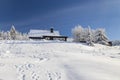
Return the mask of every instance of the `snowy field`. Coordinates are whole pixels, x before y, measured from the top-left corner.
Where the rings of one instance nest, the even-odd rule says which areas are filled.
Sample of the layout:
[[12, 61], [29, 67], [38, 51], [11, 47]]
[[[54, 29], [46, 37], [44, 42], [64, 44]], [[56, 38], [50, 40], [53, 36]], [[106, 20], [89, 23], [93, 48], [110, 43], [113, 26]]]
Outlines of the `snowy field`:
[[64, 42], [60, 42], [42, 41], [0, 41], [0, 80], [120, 80], [120, 47], [118, 46], [110, 47], [97, 44], [93, 47], [85, 45], [80, 43]]

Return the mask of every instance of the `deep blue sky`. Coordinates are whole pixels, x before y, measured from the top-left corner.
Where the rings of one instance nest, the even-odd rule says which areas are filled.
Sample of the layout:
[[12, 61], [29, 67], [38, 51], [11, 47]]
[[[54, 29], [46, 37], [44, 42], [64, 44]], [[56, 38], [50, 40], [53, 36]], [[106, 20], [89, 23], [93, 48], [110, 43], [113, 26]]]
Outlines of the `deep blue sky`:
[[119, 37], [120, 31], [120, 0], [0, 0], [0, 29], [5, 30], [3, 31], [9, 30], [13, 23], [18, 31], [27, 32], [30, 30], [28, 29], [50, 29], [48, 28], [53, 27], [57, 30], [60, 30], [61, 34], [69, 36], [71, 36], [71, 30], [74, 26], [79, 24], [86, 27], [89, 26], [94, 29], [97, 28], [101, 28], [99, 27], [105, 28], [109, 39], [114, 40], [119, 39], [120, 41], [120, 35]]

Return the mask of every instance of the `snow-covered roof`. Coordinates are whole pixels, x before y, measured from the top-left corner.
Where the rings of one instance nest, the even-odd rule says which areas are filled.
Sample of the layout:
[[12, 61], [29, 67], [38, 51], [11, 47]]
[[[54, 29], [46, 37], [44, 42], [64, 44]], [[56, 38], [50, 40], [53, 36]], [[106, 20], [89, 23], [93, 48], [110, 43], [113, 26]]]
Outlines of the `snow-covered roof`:
[[36, 37], [49, 36], [60, 36], [60, 35], [59, 31], [55, 31], [52, 33], [51, 34], [50, 30], [39, 30], [31, 29], [29, 33], [29, 37]]

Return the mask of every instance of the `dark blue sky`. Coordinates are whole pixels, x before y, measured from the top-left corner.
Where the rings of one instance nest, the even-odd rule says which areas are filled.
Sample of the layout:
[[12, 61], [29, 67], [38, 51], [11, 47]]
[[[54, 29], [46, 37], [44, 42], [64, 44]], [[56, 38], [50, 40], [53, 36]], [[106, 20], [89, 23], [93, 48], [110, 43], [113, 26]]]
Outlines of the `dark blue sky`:
[[71, 29], [75, 26], [79, 24], [86, 27], [89, 26], [94, 29], [97, 28], [101, 28], [99, 27], [105, 28], [108, 36], [111, 40], [116, 40], [120, 39], [120, 35], [119, 37], [120, 31], [120, 0], [0, 0], [0, 29], [5, 30], [5, 31], [10, 29], [10, 28], [13, 23], [18, 31], [27, 32], [30, 30], [28, 29], [50, 29], [48, 28], [53, 27], [57, 30], [61, 30], [59, 31], [64, 35], [71, 36]]

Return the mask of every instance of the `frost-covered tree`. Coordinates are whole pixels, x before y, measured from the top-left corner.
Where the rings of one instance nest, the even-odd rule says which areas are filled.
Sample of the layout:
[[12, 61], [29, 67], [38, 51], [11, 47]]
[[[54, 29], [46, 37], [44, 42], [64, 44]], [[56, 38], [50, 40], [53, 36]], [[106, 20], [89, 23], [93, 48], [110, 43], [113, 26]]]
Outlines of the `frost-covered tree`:
[[11, 39], [14, 40], [16, 39], [17, 33], [16, 29], [15, 28], [13, 24], [10, 31], [10, 33]]
[[28, 34], [23, 34], [19, 32], [15, 29], [14, 25], [12, 25], [12, 26], [9, 33], [11, 35], [9, 35], [11, 40], [28, 40], [29, 39], [27, 35]]
[[0, 40], [4, 39], [2, 37], [2, 32], [0, 32]]
[[22, 34], [22, 40], [29, 40], [29, 37], [27, 33], [23, 33], [25, 34]]
[[15, 29], [14, 25], [12, 25], [10, 32], [11, 40], [28, 40], [29, 38], [28, 39], [27, 34], [25, 35], [19, 32]]
[[120, 40], [114, 40], [113, 42], [112, 40], [112, 45], [115, 46], [120, 46]]
[[93, 41], [93, 33], [89, 25], [88, 28], [88, 32], [87, 30], [88, 36], [87, 34], [86, 40], [87, 44], [91, 46], [94, 46]]
[[83, 28], [82, 26], [78, 25], [79, 26], [74, 26], [76, 27], [72, 29], [72, 32], [74, 39], [75, 42], [85, 42], [89, 45], [93, 45], [93, 41], [95, 43], [105, 44], [108, 45], [108, 41], [109, 42], [104, 29], [98, 29], [94, 30], [89, 27], [87, 28]]
[[4, 32], [2, 30], [0, 33], [0, 40], [3, 40], [4, 38]]
[[105, 32], [105, 29], [97, 29], [94, 34], [95, 36], [94, 35], [95, 41], [96, 43], [107, 44], [108, 44], [108, 39]]
[[6, 32], [7, 36], [6, 34], [7, 39], [6, 37], [7, 40], [11, 40], [11, 36], [9, 31]]
[[74, 29], [72, 29], [72, 33], [74, 38], [74, 41], [79, 42], [86, 41], [86, 40], [88, 36], [88, 29], [86, 28], [81, 27], [83, 26], [78, 25], [77, 27], [76, 25]]
[[23, 34], [19, 32], [16, 34], [16, 40], [28, 40], [29, 39], [28, 35], [24, 33], [25, 34]]
[[10, 30], [11, 31], [3, 32], [5, 31], [0, 31], [0, 40], [28, 40], [29, 39], [28, 34], [23, 34], [19, 32], [15, 29], [14, 25], [13, 24]]
[[82, 26], [78, 25], [77, 27], [76, 25], [74, 29], [72, 29], [72, 32], [74, 39], [75, 42], [79, 42], [82, 36], [83, 29]]

